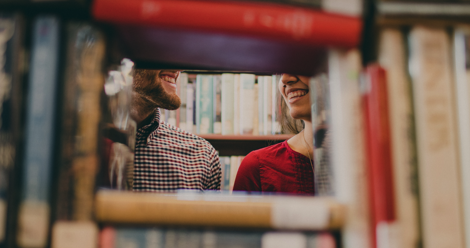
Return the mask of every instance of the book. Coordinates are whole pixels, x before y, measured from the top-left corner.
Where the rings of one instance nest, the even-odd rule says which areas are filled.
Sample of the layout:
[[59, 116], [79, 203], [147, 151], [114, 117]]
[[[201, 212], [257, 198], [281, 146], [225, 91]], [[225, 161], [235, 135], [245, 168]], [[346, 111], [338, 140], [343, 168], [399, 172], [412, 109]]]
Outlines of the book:
[[371, 228], [369, 222], [369, 214], [367, 186], [367, 173], [365, 162], [365, 140], [360, 88], [359, 87], [359, 74], [361, 70], [361, 57], [359, 51], [355, 49], [351, 50], [330, 49], [328, 59], [328, 66], [329, 86], [331, 110], [331, 155], [332, 170], [335, 177], [333, 184], [335, 199], [348, 206], [349, 213], [342, 229], [342, 246], [346, 248], [365, 247], [373, 247], [370, 236]]
[[383, 28], [380, 33], [378, 60], [380, 64], [387, 72], [386, 76], [389, 111], [392, 152], [392, 163], [394, 181], [396, 214], [398, 229], [396, 240], [397, 247], [404, 247], [415, 248], [420, 247], [421, 242], [419, 210], [419, 196], [416, 151], [416, 144], [414, 122], [414, 116], [412, 102], [411, 86], [407, 72], [407, 62], [406, 45], [405, 38], [401, 30], [394, 28]]
[[260, 135], [264, 135], [265, 125], [264, 126], [265, 116], [264, 112], [265, 110], [264, 105], [266, 104], [265, 95], [264, 90], [265, 92], [264, 84], [265, 86], [265, 81], [263, 76], [258, 76], [257, 82], [258, 88], [258, 131]]
[[272, 133], [272, 92], [273, 94], [272, 87], [272, 77], [270, 76], [263, 76], [263, 100], [263, 125], [264, 125], [263, 129], [264, 135], [271, 135]]
[[254, 96], [255, 74], [240, 74], [240, 97], [239, 118], [239, 122], [240, 134], [245, 135], [253, 135], [254, 113], [253, 107], [254, 105]]
[[235, 75], [230, 73], [222, 73], [222, 87], [221, 98], [222, 110], [221, 115], [222, 121], [221, 119], [222, 125], [222, 135], [227, 135], [234, 134], [234, 88], [235, 84], [234, 83]]
[[259, 94], [259, 89], [258, 84], [254, 84], [253, 93], [254, 97], [253, 106], [252, 105], [253, 111], [253, 135], [259, 135], [259, 107], [258, 109], [259, 103], [259, 98], [258, 100]]
[[421, 26], [414, 26], [411, 30], [408, 38], [409, 42], [409, 71], [413, 88], [413, 98], [414, 102], [418, 153], [418, 168], [422, 223], [423, 246], [429, 248], [446, 246], [453, 247], [463, 247], [462, 212], [460, 195], [458, 150], [453, 98], [453, 90], [454, 84], [452, 76], [452, 67], [449, 37], [443, 28], [432, 28]]
[[280, 107], [280, 101], [282, 96], [280, 95], [278, 86], [281, 76], [282, 75], [272, 75], [272, 134], [281, 134], [281, 129], [279, 121]]
[[[354, 47], [358, 45], [362, 26], [361, 20], [357, 17], [342, 15], [285, 5], [230, 1], [180, 1], [164, 0], [158, 1], [138, 0], [130, 2], [125, 0], [96, 0], [92, 7], [92, 14], [96, 20], [110, 23], [154, 26], [178, 29], [225, 33], [229, 34], [249, 36], [286, 42], [291, 42], [313, 46], [326, 47], [324, 46]], [[173, 18], [175, 14], [185, 18]]]
[[187, 131], [187, 100], [188, 100], [187, 96], [188, 80], [188, 74], [186, 73], [181, 73], [179, 77], [180, 85], [180, 89], [179, 96], [181, 100], [181, 105], [179, 109], [179, 128]]
[[[62, 120], [58, 130], [60, 130], [60, 147], [57, 151], [59, 161], [57, 183], [54, 187], [55, 197], [55, 210], [53, 216], [54, 221], [52, 235], [53, 239], [52, 247], [66, 247], [74, 241], [73, 235], [78, 235], [77, 239], [92, 240], [97, 234], [97, 228], [93, 221], [93, 203], [96, 177], [99, 167], [98, 149], [99, 126], [101, 118], [100, 101], [104, 84], [103, 65], [105, 50], [104, 36], [96, 29], [90, 25], [78, 23], [68, 23], [67, 28], [67, 40], [65, 72], [61, 103], [61, 116]], [[81, 233], [74, 232], [77, 225]]]
[[3, 62], [0, 66], [0, 73], [2, 76], [0, 80], [0, 247], [12, 247], [16, 228], [16, 223], [18, 195], [20, 191], [20, 181], [18, 177], [21, 173], [22, 141], [24, 126], [23, 112], [25, 90], [23, 89], [24, 63], [25, 65], [24, 49], [26, 24], [24, 18], [21, 14], [7, 13], [0, 13], [0, 25], [2, 29], [0, 32], [1, 41], [0, 46], [4, 48], [0, 53]]
[[187, 106], [186, 117], [186, 123], [187, 123], [186, 127], [186, 131], [191, 132], [189, 133], [194, 133], [194, 117], [195, 107], [194, 109], [195, 84], [189, 82], [191, 82], [192, 81], [188, 81], [186, 92], [186, 98], [187, 98], [186, 102]]
[[230, 174], [229, 183], [229, 189], [230, 191], [234, 189], [233, 188], [237, 173], [240, 164], [239, 157], [237, 156], [231, 156], [230, 159], [230, 171], [229, 176]]
[[158, 247], [167, 248], [171, 247], [178, 248], [184, 248], [188, 247], [201, 248], [211, 247], [216, 248], [234, 248], [238, 247], [251, 248], [257, 248], [261, 247], [266, 248], [282, 247], [301, 248], [332, 248], [337, 247], [335, 239], [332, 233], [326, 232], [298, 232], [266, 231], [226, 230], [166, 228], [120, 227], [105, 226], [100, 234], [100, 243], [103, 244], [102, 248], [116, 248], [133, 247], [137, 248], [154, 247]]
[[394, 183], [392, 167], [393, 162], [392, 158], [388, 103], [386, 74], [384, 69], [376, 64], [370, 64], [364, 69], [362, 81], [364, 116], [367, 163], [369, 196], [372, 230], [372, 235], [373, 247], [384, 247], [391, 244], [394, 240], [393, 234], [397, 228], [396, 220], [395, 201]]
[[212, 107], [214, 102], [213, 95], [213, 75], [197, 75], [196, 92], [196, 116], [197, 134], [209, 134], [213, 133], [213, 111]]
[[460, 178], [462, 194], [462, 203], [464, 219], [463, 218], [464, 228], [464, 234], [466, 247], [470, 247], [470, 214], [468, 210], [470, 206], [470, 183], [467, 177], [470, 172], [470, 156], [466, 149], [470, 149], [470, 133], [467, 127], [470, 125], [470, 115], [468, 112], [470, 105], [470, 76], [469, 71], [470, 65], [470, 49], [469, 51], [470, 33], [468, 27], [456, 27], [453, 38], [454, 44], [453, 46], [455, 82], [455, 93], [457, 112], [457, 119], [459, 139]]
[[313, 135], [314, 153], [314, 170], [315, 195], [326, 196], [334, 195], [333, 188], [334, 175], [332, 169], [330, 156], [331, 151], [330, 142], [331, 144], [330, 125], [330, 120], [329, 116], [331, 111], [329, 101], [329, 85], [327, 76], [323, 74], [320, 74], [309, 79], [309, 88], [311, 108], [312, 127], [314, 131]]
[[222, 98], [222, 91], [221, 93], [222, 87], [221, 83], [222, 85], [221, 79], [222, 81], [221, 75], [213, 75], [214, 87], [213, 91], [214, 95], [213, 96], [213, 114], [214, 118], [213, 131], [214, 134], [222, 134], [222, 118], [221, 114], [222, 108], [222, 102], [221, 96]]
[[234, 118], [233, 116], [234, 124], [234, 130], [233, 134], [236, 135], [237, 135], [241, 134], [240, 125], [240, 120], [239, 122], [240, 116], [240, 83], [241, 85], [240, 78], [240, 74], [235, 74], [234, 79], [234, 99], [233, 103], [234, 109]]
[[57, 100], [57, 86], [59, 72], [60, 22], [56, 17], [48, 16], [41, 16], [34, 19], [33, 30], [33, 37], [29, 78], [29, 93], [26, 106], [26, 117], [25, 144], [22, 186], [18, 217], [17, 245], [21, 247], [46, 247], [49, 233], [51, 201], [51, 192], [50, 185], [52, 173], [52, 166], [54, 162], [53, 155], [55, 144], [55, 124]]
[[171, 225], [219, 227], [246, 228], [266, 228], [308, 230], [329, 230], [340, 227], [344, 219], [344, 206], [329, 198], [318, 198], [302, 196], [271, 196], [267, 195], [227, 194], [215, 191], [202, 193], [193, 191], [170, 194], [142, 193], [102, 190], [96, 193], [96, 220], [102, 223], [115, 223], [132, 225], [145, 224]]

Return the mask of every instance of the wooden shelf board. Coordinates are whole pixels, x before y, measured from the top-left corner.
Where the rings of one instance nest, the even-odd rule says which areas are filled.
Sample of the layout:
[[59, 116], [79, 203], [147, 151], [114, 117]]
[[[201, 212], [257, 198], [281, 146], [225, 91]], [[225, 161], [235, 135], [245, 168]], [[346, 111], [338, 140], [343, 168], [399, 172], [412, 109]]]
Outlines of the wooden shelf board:
[[228, 135], [212, 134], [209, 134], [205, 135], [197, 135], [207, 140], [237, 140], [244, 141], [242, 140], [249, 141], [260, 141], [279, 140], [286, 140], [294, 136], [295, 135], [289, 134], [269, 135]]

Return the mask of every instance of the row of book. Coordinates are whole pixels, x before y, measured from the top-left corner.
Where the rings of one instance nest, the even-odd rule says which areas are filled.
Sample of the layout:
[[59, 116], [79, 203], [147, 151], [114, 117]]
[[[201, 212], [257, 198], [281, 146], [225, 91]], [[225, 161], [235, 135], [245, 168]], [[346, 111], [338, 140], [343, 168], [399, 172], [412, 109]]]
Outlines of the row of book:
[[167, 110], [162, 111], [163, 119], [170, 124], [192, 133], [201, 134], [244, 135], [272, 135], [281, 133], [281, 128], [279, 123], [280, 105], [280, 95], [278, 91], [278, 85], [281, 75], [266, 76], [250, 74], [240, 74], [226, 73], [215, 75], [182, 73], [177, 81], [177, 89], [182, 103], [180, 109], [172, 111]]
[[[20, 13], [2, 13], [0, 15], [1, 55], [2, 61], [0, 68], [0, 247], [48, 247], [51, 241], [51, 232], [58, 223], [73, 221], [92, 221], [95, 183], [101, 162], [99, 134], [100, 124], [103, 118], [101, 101], [105, 81], [103, 73], [106, 54], [105, 36], [98, 28], [86, 22], [68, 21], [53, 15], [26, 16]], [[59, 232], [66, 230], [59, 227]]]
[[[343, 247], [374, 247], [470, 247], [470, 192], [469, 177], [470, 159], [468, 150], [470, 146], [470, 94], [468, 72], [470, 57], [470, 28], [461, 26], [451, 28], [452, 32], [442, 27], [416, 25], [402, 28], [381, 27], [378, 34], [379, 40], [377, 55], [377, 62], [369, 64], [363, 68], [360, 54], [354, 50], [330, 50], [328, 79], [322, 85], [328, 89], [328, 99], [322, 99], [328, 113], [327, 124], [332, 144], [322, 151], [330, 154], [328, 164], [331, 168], [332, 193], [338, 201], [347, 205], [352, 214], [343, 228]], [[313, 108], [314, 130], [318, 130], [314, 120], [318, 115], [318, 110]], [[311, 82], [311, 92], [318, 88], [316, 82]], [[317, 104], [315, 94], [311, 94], [313, 106]], [[318, 174], [324, 165], [320, 163], [315, 169]]]

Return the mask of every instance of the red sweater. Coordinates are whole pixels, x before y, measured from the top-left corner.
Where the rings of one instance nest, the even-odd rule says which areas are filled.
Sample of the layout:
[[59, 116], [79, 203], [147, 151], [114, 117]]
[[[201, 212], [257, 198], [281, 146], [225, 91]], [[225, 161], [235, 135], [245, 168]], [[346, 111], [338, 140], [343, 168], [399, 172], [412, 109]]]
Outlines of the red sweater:
[[275, 192], [305, 194], [314, 194], [314, 188], [313, 171], [312, 166], [307, 157], [291, 149], [286, 140], [284, 142], [250, 152], [243, 160], [239, 168], [235, 181], [233, 191], [262, 192]]

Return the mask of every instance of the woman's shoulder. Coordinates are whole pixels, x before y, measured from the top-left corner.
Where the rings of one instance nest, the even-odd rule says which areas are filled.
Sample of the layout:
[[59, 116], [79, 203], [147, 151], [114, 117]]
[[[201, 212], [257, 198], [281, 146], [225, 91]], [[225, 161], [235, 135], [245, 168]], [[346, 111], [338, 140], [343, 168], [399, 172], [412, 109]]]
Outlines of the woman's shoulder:
[[265, 156], [265, 154], [273, 154], [273, 152], [276, 152], [283, 149], [286, 149], [286, 142], [288, 141], [284, 141], [276, 144], [271, 145], [260, 149], [255, 150], [249, 153], [247, 156]]

